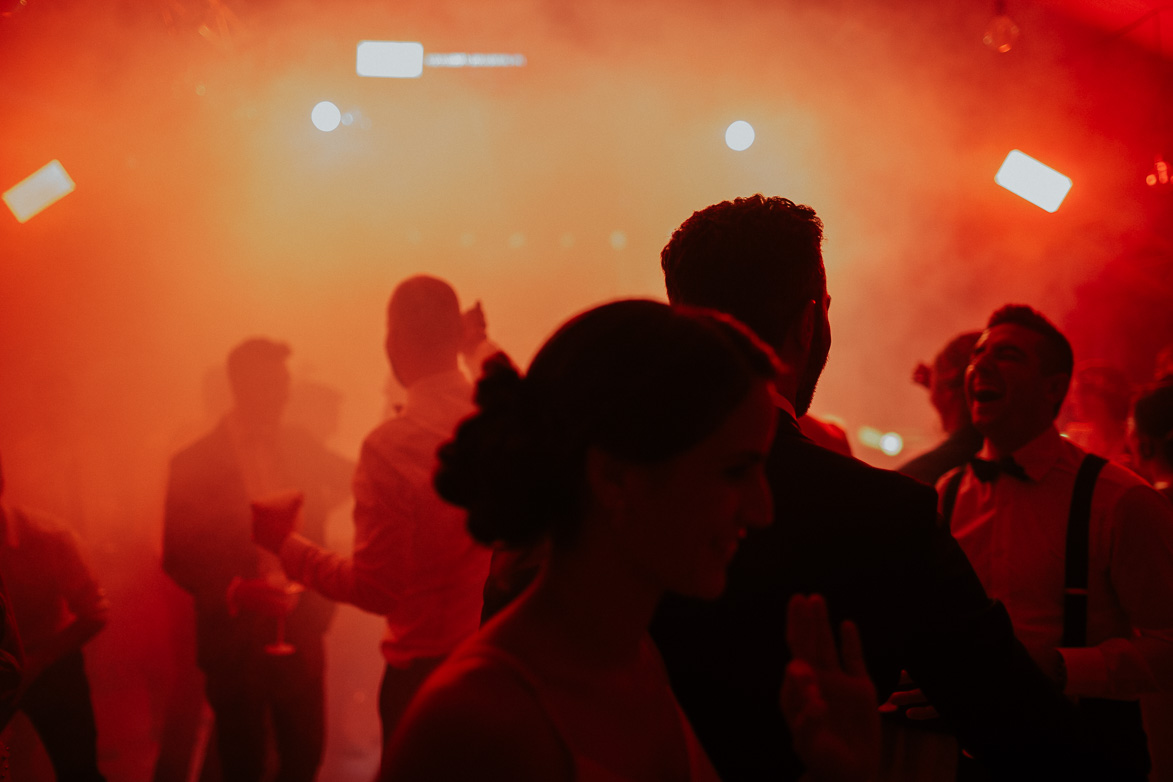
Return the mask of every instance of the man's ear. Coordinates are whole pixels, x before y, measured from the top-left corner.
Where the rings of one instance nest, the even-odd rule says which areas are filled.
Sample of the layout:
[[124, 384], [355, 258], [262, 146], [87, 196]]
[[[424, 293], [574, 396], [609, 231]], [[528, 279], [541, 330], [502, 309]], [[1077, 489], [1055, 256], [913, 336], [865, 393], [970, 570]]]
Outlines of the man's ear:
[[804, 303], [800, 319], [798, 332], [804, 347], [811, 345], [814, 339], [816, 331], [818, 327], [818, 306], [814, 300], [809, 300]]
[[817, 306], [813, 300], [809, 300], [804, 305], [797, 323], [784, 335], [778, 355], [783, 362], [790, 363], [803, 361], [815, 338], [819, 325]]
[[630, 465], [625, 461], [592, 446], [586, 453], [585, 467], [587, 483], [592, 501], [601, 509], [613, 516], [619, 515], [627, 503], [627, 491]]
[[1070, 385], [1071, 375], [1064, 373], [1057, 373], [1047, 378], [1047, 394], [1048, 398], [1057, 409], [1063, 402], [1067, 394]]

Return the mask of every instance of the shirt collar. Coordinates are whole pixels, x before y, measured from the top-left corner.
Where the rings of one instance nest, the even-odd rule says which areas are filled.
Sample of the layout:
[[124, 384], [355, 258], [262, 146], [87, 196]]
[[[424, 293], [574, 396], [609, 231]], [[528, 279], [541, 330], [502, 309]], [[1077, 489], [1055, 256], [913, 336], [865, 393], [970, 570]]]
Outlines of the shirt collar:
[[[1062, 439], [1053, 424], [1033, 440], [1025, 444], [1013, 453], [1012, 457], [1023, 469], [1033, 482], [1039, 482], [1058, 463], [1062, 449]], [[987, 444], [984, 444], [978, 456], [984, 459], [993, 460]]]
[[771, 396], [775, 405], [779, 410], [784, 412], [796, 420], [798, 417], [794, 406], [792, 402], [780, 393], [771, 385]]

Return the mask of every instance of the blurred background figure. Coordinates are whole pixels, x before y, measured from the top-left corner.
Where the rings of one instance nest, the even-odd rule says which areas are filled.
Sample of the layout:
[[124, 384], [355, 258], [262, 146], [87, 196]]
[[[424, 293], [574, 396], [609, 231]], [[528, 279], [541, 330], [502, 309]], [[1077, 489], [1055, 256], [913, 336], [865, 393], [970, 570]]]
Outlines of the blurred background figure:
[[947, 472], [967, 462], [980, 449], [982, 437], [972, 424], [964, 392], [964, 378], [973, 348], [982, 332], [974, 331], [957, 335], [938, 353], [931, 367], [922, 363], [917, 366], [913, 375], [913, 381], [929, 390], [931, 403], [938, 414], [945, 439], [930, 450], [910, 460], [897, 470], [932, 486]]
[[[1152, 386], [1142, 392], [1135, 402], [1129, 422], [1129, 451], [1133, 469], [1169, 499], [1173, 501], [1173, 350], [1167, 349], [1161, 352], [1170, 360], [1169, 375], [1163, 383]], [[1154, 770], [1150, 778], [1153, 782], [1173, 782], [1173, 695], [1163, 694], [1142, 697], [1142, 708]]]
[[330, 602], [314, 594], [299, 595], [285, 579], [276, 558], [251, 543], [249, 501], [284, 491], [298, 490], [305, 495], [303, 534], [321, 543], [328, 511], [348, 495], [351, 463], [327, 449], [306, 431], [284, 425], [283, 418], [289, 397], [288, 345], [258, 337], [243, 342], [230, 352], [227, 366], [234, 407], [210, 433], [176, 455], [171, 464], [164, 523], [163, 565], [167, 574], [194, 597], [197, 663], [205, 675], [206, 696], [215, 716], [216, 741], [223, 778], [229, 782], [258, 782], [264, 775], [270, 725], [277, 749], [279, 782], [315, 779], [324, 749], [324, 659], [322, 639], [334, 609]]
[[1167, 496], [1173, 500], [1173, 377], [1169, 382], [1155, 385], [1142, 392], [1134, 404], [1129, 426], [1129, 448], [1134, 470]]
[[1068, 419], [1063, 433], [1083, 449], [1118, 463], [1128, 466], [1127, 441], [1127, 423], [1132, 394], [1131, 385], [1123, 370], [1104, 362], [1086, 362], [1077, 367], [1072, 378], [1069, 402], [1067, 409]]
[[438, 446], [452, 435], [458, 422], [473, 411], [473, 385], [460, 367], [461, 356], [475, 377], [486, 354], [497, 350], [487, 339], [485, 315], [479, 303], [462, 314], [456, 292], [446, 281], [420, 274], [398, 284], [388, 303], [385, 352], [396, 380], [406, 391], [406, 399], [392, 417], [366, 436], [355, 475], [354, 548], [350, 557], [329, 551], [302, 530], [294, 533], [297, 502], [257, 503], [254, 539], [278, 556], [288, 577], [322, 595], [386, 617], [387, 627], [380, 647], [386, 664], [378, 695], [384, 747], [416, 690], [452, 649], [478, 628], [491, 553], [474, 542], [465, 527], [465, 512], [439, 499], [432, 484]]
[[[13, 701], [35, 728], [60, 782], [104, 780], [97, 763], [97, 729], [82, 647], [107, 625], [108, 603], [82, 556], [77, 536], [60, 521], [35, 511], [0, 504], [0, 569], [12, 603], [12, 610], [24, 649], [24, 672]], [[3, 474], [0, 470], [0, 500], [4, 489]], [[11, 714], [6, 712], [0, 716], [1, 726]]]
[[1154, 371], [1154, 380], [1158, 382], [1166, 382], [1173, 381], [1173, 342], [1161, 348], [1156, 357]]

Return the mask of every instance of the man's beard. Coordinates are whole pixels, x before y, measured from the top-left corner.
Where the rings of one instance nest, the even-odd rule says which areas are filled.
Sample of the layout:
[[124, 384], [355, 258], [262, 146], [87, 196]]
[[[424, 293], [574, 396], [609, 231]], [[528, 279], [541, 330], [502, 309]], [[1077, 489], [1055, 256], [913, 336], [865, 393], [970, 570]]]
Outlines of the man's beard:
[[823, 345], [823, 341], [820, 337], [817, 342], [812, 342], [806, 364], [798, 378], [795, 403], [796, 416], [801, 417], [808, 412], [813, 399], [817, 384], [825, 367], [829, 354], [829, 346]]

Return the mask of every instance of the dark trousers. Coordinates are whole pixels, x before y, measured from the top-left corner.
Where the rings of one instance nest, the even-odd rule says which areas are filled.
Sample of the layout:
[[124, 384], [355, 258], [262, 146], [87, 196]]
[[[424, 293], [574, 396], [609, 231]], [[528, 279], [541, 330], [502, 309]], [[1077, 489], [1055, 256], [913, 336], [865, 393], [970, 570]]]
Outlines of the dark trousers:
[[416, 659], [406, 668], [386, 666], [379, 690], [379, 713], [382, 730], [382, 758], [385, 763], [392, 738], [399, 723], [414, 696], [426, 679], [443, 661], [444, 657]]
[[44, 670], [31, 685], [20, 702], [20, 707], [35, 729], [50, 759], [59, 782], [105, 782], [97, 766], [97, 734], [89, 683], [86, 674], [82, 652], [78, 650], [65, 656]]
[[207, 699], [214, 713], [217, 747], [224, 782], [259, 782], [263, 777], [268, 744], [268, 727], [271, 723], [279, 765], [275, 782], [313, 782], [322, 760], [325, 739], [324, 658], [319, 638], [317, 643], [299, 643], [295, 654], [277, 657], [259, 652], [235, 668], [221, 668], [205, 671]]

